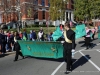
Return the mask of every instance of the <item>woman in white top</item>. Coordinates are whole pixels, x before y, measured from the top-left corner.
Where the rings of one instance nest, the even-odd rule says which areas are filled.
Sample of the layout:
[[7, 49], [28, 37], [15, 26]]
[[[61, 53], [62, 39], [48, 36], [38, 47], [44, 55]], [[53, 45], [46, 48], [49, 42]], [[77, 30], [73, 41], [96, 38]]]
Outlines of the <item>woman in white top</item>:
[[38, 33], [38, 37], [39, 41], [43, 41], [43, 37], [44, 33], [40, 30]]

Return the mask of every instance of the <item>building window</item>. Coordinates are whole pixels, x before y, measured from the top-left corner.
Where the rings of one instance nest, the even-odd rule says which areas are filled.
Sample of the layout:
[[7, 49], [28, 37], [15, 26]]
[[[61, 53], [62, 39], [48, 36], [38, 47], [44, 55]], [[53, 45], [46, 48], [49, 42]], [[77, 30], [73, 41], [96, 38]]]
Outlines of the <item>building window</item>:
[[34, 16], [34, 20], [37, 19], [38, 19], [38, 12], [36, 12], [36, 14]]
[[33, 3], [33, 4], [38, 5], [38, 0], [34, 0]]
[[45, 0], [42, 0], [42, 6], [45, 6]]
[[48, 0], [48, 5], [50, 8], [50, 0]]
[[42, 16], [44, 20], [45, 18], [45, 11], [43, 11], [43, 15]]
[[70, 14], [70, 19], [69, 19], [71, 22], [71, 11]]
[[66, 12], [66, 21], [68, 21], [68, 12]]

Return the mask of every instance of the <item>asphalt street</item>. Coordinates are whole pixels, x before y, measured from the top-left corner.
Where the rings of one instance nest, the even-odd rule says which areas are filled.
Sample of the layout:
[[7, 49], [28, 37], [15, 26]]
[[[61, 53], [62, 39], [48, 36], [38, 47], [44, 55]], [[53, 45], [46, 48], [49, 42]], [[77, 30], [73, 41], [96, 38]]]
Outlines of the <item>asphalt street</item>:
[[[27, 57], [24, 59], [22, 59], [19, 55], [19, 60], [16, 62], [13, 61], [14, 59], [15, 54], [13, 53], [11, 54], [5, 54], [4, 56], [0, 56], [0, 75], [67, 75], [63, 72], [65, 72], [66, 64], [63, 60], [64, 59], [50, 59], [29, 57]], [[77, 43], [76, 51], [75, 53], [75, 57], [73, 59], [73, 71], [68, 74], [69, 75], [100, 75], [100, 46], [99, 42], [100, 40], [96, 39], [97, 40], [92, 41], [93, 48], [91, 49], [85, 50], [84, 41], [85, 40], [80, 39], [76, 41]]]

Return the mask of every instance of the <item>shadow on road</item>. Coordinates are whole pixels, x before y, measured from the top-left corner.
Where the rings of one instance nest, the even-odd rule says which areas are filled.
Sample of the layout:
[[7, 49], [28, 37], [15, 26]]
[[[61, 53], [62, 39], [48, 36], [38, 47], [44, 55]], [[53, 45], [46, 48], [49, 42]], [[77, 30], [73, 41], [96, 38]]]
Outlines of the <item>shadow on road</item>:
[[30, 59], [28, 58], [33, 58], [41, 60], [53, 61], [58, 62], [63, 62], [65, 60], [62, 58], [56, 59], [50, 58], [46, 58], [36, 57], [32, 57], [30, 56], [26, 58]]
[[86, 43], [85, 42], [85, 41], [79, 41], [78, 44]]
[[[90, 43], [91, 47], [92, 48], [98, 45], [95, 45], [97, 44], [92, 43]], [[82, 47], [86, 47], [86, 44], [85, 43], [80, 46]]]
[[84, 64], [88, 62], [88, 60], [84, 58], [87, 57], [89, 59], [90, 59], [92, 58], [88, 55], [84, 55], [86, 56], [83, 56], [76, 61], [75, 62], [73, 65], [73, 69], [71, 70], [73, 70], [79, 67], [79, 66], [83, 66]]

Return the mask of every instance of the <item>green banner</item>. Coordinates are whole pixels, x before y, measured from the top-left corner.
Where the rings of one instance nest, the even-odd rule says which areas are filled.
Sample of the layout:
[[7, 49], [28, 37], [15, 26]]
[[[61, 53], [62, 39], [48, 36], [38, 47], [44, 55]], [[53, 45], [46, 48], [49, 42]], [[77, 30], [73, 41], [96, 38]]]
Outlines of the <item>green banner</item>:
[[33, 41], [18, 41], [18, 42], [20, 45], [22, 53], [24, 56], [31, 56], [38, 57], [51, 58], [62, 58], [63, 56], [63, 45], [59, 42], [47, 42]]
[[100, 39], [100, 26], [98, 26], [98, 39]]
[[63, 35], [63, 34], [59, 27], [58, 26], [52, 36], [54, 41], [55, 41]]
[[85, 24], [80, 24], [82, 25], [77, 25], [76, 27], [75, 34], [76, 32], [75, 38], [77, 39], [82, 37], [86, 35]]

